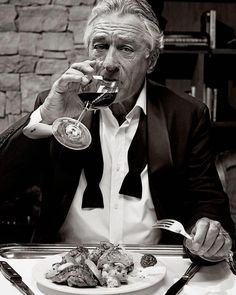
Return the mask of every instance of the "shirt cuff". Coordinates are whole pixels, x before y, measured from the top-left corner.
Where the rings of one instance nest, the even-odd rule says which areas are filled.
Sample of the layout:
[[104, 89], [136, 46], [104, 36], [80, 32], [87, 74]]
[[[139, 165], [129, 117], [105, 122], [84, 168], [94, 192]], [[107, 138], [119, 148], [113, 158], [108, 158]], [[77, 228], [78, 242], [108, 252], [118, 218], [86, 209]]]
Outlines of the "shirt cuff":
[[26, 127], [24, 127], [23, 132], [24, 135], [29, 138], [34, 139], [46, 138], [51, 136], [52, 134], [52, 125], [48, 125], [43, 123], [39, 123], [43, 120], [42, 119], [40, 111], [40, 107], [34, 111], [31, 115], [30, 117], [30, 121]]

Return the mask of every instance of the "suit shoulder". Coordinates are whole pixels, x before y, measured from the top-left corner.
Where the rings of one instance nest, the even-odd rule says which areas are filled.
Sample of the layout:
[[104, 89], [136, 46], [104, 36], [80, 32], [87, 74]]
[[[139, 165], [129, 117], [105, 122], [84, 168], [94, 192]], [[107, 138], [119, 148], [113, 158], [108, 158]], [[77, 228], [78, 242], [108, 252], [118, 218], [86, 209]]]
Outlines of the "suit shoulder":
[[207, 109], [206, 105], [202, 102], [199, 98], [193, 97], [185, 93], [178, 93], [174, 91], [174, 90], [167, 87], [158, 83], [149, 80], [148, 84], [149, 86], [149, 92], [152, 99], [156, 99], [160, 100], [163, 106], [174, 110], [175, 108], [179, 110], [180, 112], [181, 110], [192, 111], [197, 110], [202, 111]]

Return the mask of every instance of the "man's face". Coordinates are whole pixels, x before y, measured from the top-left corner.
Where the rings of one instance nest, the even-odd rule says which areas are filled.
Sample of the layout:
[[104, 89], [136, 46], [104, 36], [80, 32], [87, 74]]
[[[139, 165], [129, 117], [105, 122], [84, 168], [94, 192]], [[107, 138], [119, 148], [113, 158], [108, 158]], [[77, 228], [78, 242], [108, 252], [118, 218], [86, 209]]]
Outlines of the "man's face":
[[119, 81], [120, 90], [116, 100], [122, 101], [134, 97], [140, 89], [150, 64], [150, 51], [144, 38], [144, 26], [137, 16], [131, 15], [119, 16], [116, 14], [112, 14], [108, 15], [104, 15], [96, 19], [93, 24], [93, 30], [90, 37], [89, 50], [89, 55], [91, 59], [95, 59], [103, 61], [101, 69], [99, 69], [99, 73], [106, 79], [114, 79]]

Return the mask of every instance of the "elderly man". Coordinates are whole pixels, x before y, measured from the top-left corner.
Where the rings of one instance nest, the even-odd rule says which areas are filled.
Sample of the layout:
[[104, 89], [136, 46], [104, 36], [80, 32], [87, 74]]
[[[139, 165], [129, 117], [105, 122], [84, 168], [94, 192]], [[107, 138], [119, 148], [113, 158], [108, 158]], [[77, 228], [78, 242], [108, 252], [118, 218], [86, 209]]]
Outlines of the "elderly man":
[[[191, 255], [196, 255], [204, 259], [223, 260], [232, 245], [230, 235], [234, 231], [227, 197], [223, 192], [214, 164], [214, 160], [211, 154], [210, 125], [208, 111], [205, 105], [197, 100], [186, 95], [180, 96], [168, 89], [148, 80], [147, 74], [153, 71], [157, 61], [163, 38], [154, 13], [146, 0], [105, 0], [99, 2], [93, 10], [85, 32], [85, 43], [88, 48], [89, 59], [83, 62], [73, 64], [54, 84], [50, 90], [40, 94], [36, 102], [35, 111], [12, 126], [2, 135], [1, 146], [1, 181], [0, 188], [1, 196], [10, 196], [16, 192], [23, 192], [36, 183], [41, 189], [42, 194], [41, 215], [32, 240], [50, 242], [54, 241], [87, 243], [108, 240], [112, 242], [149, 244], [182, 242], [178, 235], [153, 229], [152, 225], [157, 219], [173, 218], [182, 222], [193, 238], [184, 242]], [[78, 117], [82, 107], [77, 94], [78, 87], [90, 83], [93, 74], [102, 76], [106, 80], [117, 80], [120, 88], [115, 101], [110, 107], [94, 112], [88, 112], [83, 121], [90, 130], [93, 140], [89, 148], [81, 151], [74, 151], [60, 145], [52, 135], [51, 126], [55, 119], [65, 116]]]

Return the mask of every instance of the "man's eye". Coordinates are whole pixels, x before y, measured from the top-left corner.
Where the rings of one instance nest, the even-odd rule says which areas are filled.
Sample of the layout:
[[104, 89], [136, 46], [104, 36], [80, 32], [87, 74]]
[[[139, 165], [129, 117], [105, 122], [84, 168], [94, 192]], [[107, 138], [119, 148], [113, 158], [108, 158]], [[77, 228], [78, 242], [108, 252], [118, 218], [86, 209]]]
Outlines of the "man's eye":
[[133, 48], [132, 48], [128, 46], [123, 46], [119, 49], [127, 53], [131, 53], [134, 52]]
[[102, 44], [95, 44], [94, 47], [95, 50], [107, 50], [108, 49], [108, 45]]

